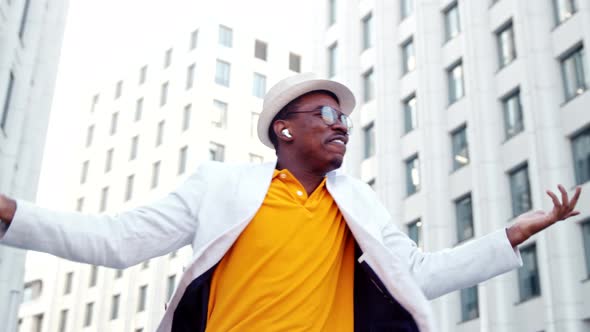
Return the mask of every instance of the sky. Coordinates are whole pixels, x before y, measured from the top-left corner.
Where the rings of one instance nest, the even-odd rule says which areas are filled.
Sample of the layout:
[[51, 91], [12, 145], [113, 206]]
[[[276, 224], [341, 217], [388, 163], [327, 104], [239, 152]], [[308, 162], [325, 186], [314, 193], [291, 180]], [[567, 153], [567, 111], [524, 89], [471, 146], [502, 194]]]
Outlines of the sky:
[[104, 0], [98, 1], [70, 0], [57, 80], [45, 149], [37, 202], [40, 206], [62, 209], [71, 209], [73, 205], [64, 199], [69, 195], [59, 195], [72, 189], [71, 176], [79, 177], [79, 161], [75, 153], [84, 128], [83, 116], [89, 107], [88, 97], [94, 88], [107, 82], [114, 84], [121, 72], [128, 72], [130, 66], [139, 68], [141, 63], [150, 52], [162, 53], [168, 46], [167, 42], [177, 33], [188, 35], [200, 15], [217, 16], [246, 22], [253, 30], [264, 29], [280, 35], [300, 49], [307, 49], [311, 43], [310, 35], [312, 18], [309, 13], [310, 0], [299, 1], [277, 0], [251, 0], [247, 1], [233, 0], [197, 1], [175, 0]]

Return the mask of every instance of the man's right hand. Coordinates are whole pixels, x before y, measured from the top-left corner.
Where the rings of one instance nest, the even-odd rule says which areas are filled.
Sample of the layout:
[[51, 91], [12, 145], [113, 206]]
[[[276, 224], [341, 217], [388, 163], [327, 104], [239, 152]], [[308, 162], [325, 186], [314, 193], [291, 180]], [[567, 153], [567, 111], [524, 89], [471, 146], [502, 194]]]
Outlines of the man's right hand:
[[6, 225], [7, 226], [9, 226], [12, 221], [15, 214], [17, 205], [15, 200], [8, 197], [4, 195], [0, 194], [0, 221]]

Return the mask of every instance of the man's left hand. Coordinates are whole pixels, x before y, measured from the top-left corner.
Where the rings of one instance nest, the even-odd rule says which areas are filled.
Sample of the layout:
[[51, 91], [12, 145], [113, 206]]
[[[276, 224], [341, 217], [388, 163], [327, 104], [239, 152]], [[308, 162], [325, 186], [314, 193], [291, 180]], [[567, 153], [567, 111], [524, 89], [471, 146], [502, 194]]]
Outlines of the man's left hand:
[[571, 200], [569, 200], [567, 192], [562, 185], [558, 185], [558, 188], [561, 193], [561, 202], [555, 194], [547, 189], [547, 193], [552, 200], [554, 205], [550, 212], [540, 211], [532, 211], [524, 213], [517, 217], [515, 223], [506, 230], [508, 238], [512, 246], [515, 247], [525, 241], [533, 235], [561, 220], [580, 214], [580, 212], [574, 210], [581, 192], [581, 188], [577, 187]]

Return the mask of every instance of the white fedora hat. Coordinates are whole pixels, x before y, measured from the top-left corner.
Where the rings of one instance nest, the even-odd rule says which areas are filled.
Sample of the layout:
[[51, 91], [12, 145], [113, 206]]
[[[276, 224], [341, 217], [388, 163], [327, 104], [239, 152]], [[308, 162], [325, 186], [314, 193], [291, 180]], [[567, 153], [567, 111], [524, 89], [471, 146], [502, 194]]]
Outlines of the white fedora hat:
[[320, 90], [325, 90], [334, 93], [338, 99], [341, 111], [346, 115], [350, 115], [356, 104], [354, 95], [349, 88], [342, 84], [331, 80], [319, 78], [316, 74], [310, 73], [304, 73], [289, 77], [278, 82], [269, 90], [265, 96], [263, 104], [263, 109], [259, 117], [257, 128], [259, 138], [264, 145], [274, 149], [274, 147], [269, 137], [268, 133], [271, 122], [278, 112], [291, 101], [309, 92]]

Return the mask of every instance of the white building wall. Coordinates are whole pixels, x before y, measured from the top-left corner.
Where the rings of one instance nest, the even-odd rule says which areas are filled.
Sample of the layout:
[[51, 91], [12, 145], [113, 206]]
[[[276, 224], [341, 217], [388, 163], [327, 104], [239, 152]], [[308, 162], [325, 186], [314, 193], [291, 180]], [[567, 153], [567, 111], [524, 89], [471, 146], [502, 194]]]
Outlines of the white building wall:
[[[212, 18], [198, 18], [181, 34], [172, 36], [168, 45], [162, 45], [160, 52], [147, 55], [105, 85], [88, 92], [80, 111], [86, 114], [77, 136], [79, 143], [79, 170], [86, 159], [90, 165], [86, 183], [79, 185], [69, 199], [71, 209], [75, 211], [79, 197], [84, 199], [82, 213], [99, 213], [102, 187], [110, 187], [106, 212], [113, 214], [151, 201], [168, 193], [194, 171], [201, 162], [209, 159], [209, 142], [216, 142], [225, 146], [225, 162], [248, 162], [251, 154], [259, 155], [266, 161], [274, 159], [274, 151], [263, 146], [255, 135], [251, 135], [251, 112], [261, 112], [263, 99], [253, 96], [253, 72], [265, 75], [267, 89], [284, 77], [295, 74], [289, 67], [289, 53], [301, 55], [301, 71], [309, 68], [306, 55], [271, 30], [258, 31], [229, 19], [219, 21]], [[61, 310], [69, 311], [65, 331], [154, 331], [164, 312], [168, 277], [175, 275], [177, 283], [192, 252], [187, 246], [179, 250], [176, 256], [168, 255], [150, 260], [146, 267], [142, 264], [126, 269], [118, 279], [116, 270], [99, 267], [96, 286], [89, 286], [91, 266], [56, 259], [56, 268], [49, 273], [43, 272], [38, 265], [31, 265], [25, 276], [26, 281], [41, 279], [53, 292], [44, 293], [40, 299], [23, 306], [19, 316], [26, 322], [30, 322], [35, 314], [43, 313], [49, 321], [47, 331], [58, 331]], [[227, 128], [219, 128], [212, 126], [214, 98], [228, 104]], [[231, 66], [229, 87], [220, 86], [214, 82], [217, 59], [229, 62]], [[233, 30], [233, 46], [229, 48], [218, 45], [218, 31], [220, 23]], [[254, 45], [256, 39], [267, 43], [267, 61], [254, 58]], [[188, 146], [186, 173], [178, 175], [178, 153], [182, 146]], [[139, 288], [147, 284], [146, 310], [137, 312]], [[182, 132], [183, 110], [188, 103], [192, 105], [190, 128]], [[151, 188], [153, 162], [161, 161], [159, 184], [156, 188]], [[126, 202], [125, 197], [127, 175], [135, 175], [133, 198]], [[185, 89], [187, 67], [195, 63], [194, 86], [190, 89]], [[129, 160], [131, 139], [139, 135], [139, 148], [136, 160]], [[160, 107], [160, 89], [163, 82], [169, 82], [168, 102]], [[112, 298], [116, 294], [120, 294], [118, 319], [111, 319]], [[94, 303], [92, 323], [85, 328], [85, 306], [90, 302]], [[165, 126], [162, 146], [156, 146], [157, 125], [164, 119]], [[136, 122], [134, 118], [137, 98], [144, 98], [141, 120]], [[105, 172], [106, 151], [114, 148], [112, 171]], [[74, 272], [72, 293], [64, 294], [67, 272]], [[118, 111], [118, 129], [114, 135], [110, 135], [111, 115]], [[190, 34], [198, 28], [198, 43], [195, 49], [189, 50]], [[87, 128], [94, 124], [94, 133], [91, 145], [86, 147]], [[169, 68], [164, 68], [165, 51], [172, 48], [172, 60]], [[140, 68], [147, 65], [147, 82], [139, 84]], [[123, 81], [122, 96], [115, 99], [115, 88], [119, 80]], [[97, 106], [91, 111], [92, 100], [98, 94]], [[79, 183], [80, 173], [72, 175], [71, 180]]]
[[[565, 103], [559, 57], [579, 43], [584, 43], [586, 76], [590, 75], [588, 51], [590, 44], [589, 1], [576, 1], [577, 10], [573, 16], [556, 26], [552, 1], [459, 1], [461, 33], [445, 43], [443, 11], [455, 2], [450, 0], [414, 0], [414, 13], [402, 20], [399, 1], [369, 0], [336, 0], [336, 24], [328, 26], [328, 0], [317, 2], [314, 71], [328, 73], [328, 46], [338, 43], [337, 69], [334, 78], [350, 85], [360, 103], [353, 115], [355, 130], [351, 138], [345, 168], [368, 183], [375, 178], [376, 191], [400, 228], [407, 231], [407, 224], [419, 218], [422, 222], [422, 234], [425, 252], [458, 245], [454, 200], [471, 192], [475, 237], [506, 226], [513, 220], [508, 171], [527, 161], [533, 209], [549, 209], [553, 206], [544, 192], [547, 188], [555, 191], [559, 182], [571, 191], [575, 184], [570, 137], [590, 124], [590, 95], [587, 91]], [[587, 280], [580, 224], [588, 214], [589, 186], [586, 182], [578, 205], [583, 216], [556, 226], [530, 239], [527, 243], [536, 243], [542, 295], [520, 303], [516, 270], [479, 285], [479, 318], [462, 322], [459, 292], [449, 294], [433, 301], [440, 331], [586, 331], [590, 330], [590, 285]], [[509, 140], [505, 139], [501, 99], [516, 88], [520, 88], [525, 130]], [[513, 23], [517, 54], [517, 59], [500, 70], [495, 31], [511, 18]], [[463, 124], [467, 125], [470, 163], [453, 172], [450, 133]], [[462, 58], [464, 76], [465, 96], [449, 106], [446, 68]], [[404, 160], [417, 153], [420, 159], [421, 189], [415, 194], [406, 196]], [[402, 101], [415, 92], [418, 106], [418, 128], [404, 135]], [[403, 75], [401, 44], [411, 36], [414, 40], [417, 68]], [[374, 120], [376, 133], [376, 154], [366, 160], [363, 155], [364, 143], [363, 128]], [[361, 51], [362, 20], [369, 12], [373, 15], [374, 47]], [[362, 74], [373, 67], [375, 83], [375, 99], [363, 103]]]
[[[68, 1], [36, 1], [12, 0], [0, 2], [0, 119], [5, 118], [4, 128], [0, 130], [0, 192], [23, 199], [34, 201], [36, 193], [49, 115], [52, 100]], [[20, 250], [0, 246], [0, 319], [3, 331], [14, 331], [17, 326], [17, 313], [22, 298], [25, 252]], [[15, 76], [9, 106], [5, 109], [10, 77], [11, 72]]]

